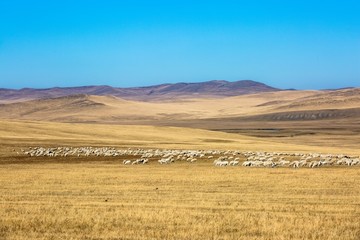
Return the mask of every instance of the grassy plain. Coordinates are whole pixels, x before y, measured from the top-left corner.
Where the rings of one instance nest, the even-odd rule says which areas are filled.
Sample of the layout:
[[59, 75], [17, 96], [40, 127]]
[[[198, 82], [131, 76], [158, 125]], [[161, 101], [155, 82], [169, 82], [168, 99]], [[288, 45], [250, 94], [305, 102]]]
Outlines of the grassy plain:
[[121, 159], [98, 162], [95, 158], [90, 161], [76, 163], [44, 163], [40, 161], [36, 164], [0, 164], [0, 239], [285, 239], [360, 239], [360, 172], [358, 167], [352, 168], [292, 169], [287, 168], [271, 169], [258, 169], [239, 167], [215, 168], [208, 162], [201, 162], [196, 164], [178, 163], [171, 165], [158, 165], [158, 164], [127, 166], [120, 164]]
[[93, 124], [74, 124], [28, 121], [0, 120], [0, 239], [185, 239], [360, 239], [360, 166], [310, 169], [295, 169], [283, 168], [273, 169], [234, 167], [216, 168], [210, 160], [202, 160], [194, 164], [179, 162], [169, 165], [162, 165], [152, 162], [148, 165], [123, 165], [122, 160], [127, 157], [112, 158], [108, 157], [37, 158], [17, 155], [16, 151], [29, 146], [101, 146], [155, 148], [213, 149], [261, 150], [268, 151], [345, 153], [359, 155], [359, 150], [351, 146], [347, 148], [310, 146], [305, 141], [300, 144], [280, 143], [272, 140], [227, 133], [186, 128], [143, 126], [128, 126]]
[[[293, 144], [291, 140], [287, 141], [281, 141], [277, 139], [252, 137], [243, 135], [189, 128], [173, 127], [122, 125], [91, 124], [46, 122], [32, 121], [6, 120], [0, 120], [0, 155], [14, 154], [13, 150], [20, 151], [20, 148], [30, 146], [112, 146], [120, 148], [134, 147], [149, 148], [192, 149], [246, 150], [259, 151], [311, 152], [352, 154], [360, 156], [360, 149], [356, 147], [357, 143], [350, 139], [351, 144], [347, 147], [332, 144], [328, 141], [320, 145], [308, 145], [309, 139], [316, 139], [316, 136], [311, 136]], [[346, 141], [346, 137], [340, 136], [343, 143]]]

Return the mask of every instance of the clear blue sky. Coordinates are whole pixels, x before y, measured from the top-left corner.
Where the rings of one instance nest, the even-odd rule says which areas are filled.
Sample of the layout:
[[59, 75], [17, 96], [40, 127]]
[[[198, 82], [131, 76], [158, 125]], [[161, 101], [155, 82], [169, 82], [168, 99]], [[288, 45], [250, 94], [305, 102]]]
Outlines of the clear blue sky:
[[195, 1], [182, 0], [162, 1], [152, 0], [147, 1], [125, 0], [114, 1], [74, 0], [0, 0], [0, 88], [7, 88], [97, 85], [110, 85], [118, 87], [149, 85], [170, 82], [196, 82], [216, 79], [233, 80], [250, 79], [283, 88], [314, 89], [360, 86], [360, 0], [340, 0], [244, 1]]

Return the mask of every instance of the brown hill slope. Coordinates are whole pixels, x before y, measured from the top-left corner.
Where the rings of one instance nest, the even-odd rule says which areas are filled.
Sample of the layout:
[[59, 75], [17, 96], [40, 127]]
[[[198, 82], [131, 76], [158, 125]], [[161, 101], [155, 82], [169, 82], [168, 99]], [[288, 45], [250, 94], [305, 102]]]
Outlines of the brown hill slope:
[[360, 88], [353, 88], [349, 89], [342, 89], [336, 90], [318, 91], [315, 95], [305, 96], [294, 101], [290, 103], [285, 106], [280, 108], [282, 110], [295, 110], [293, 109], [302, 110], [306, 110], [313, 109], [311, 110], [324, 109], [345, 108], [349, 108], [360, 107]]

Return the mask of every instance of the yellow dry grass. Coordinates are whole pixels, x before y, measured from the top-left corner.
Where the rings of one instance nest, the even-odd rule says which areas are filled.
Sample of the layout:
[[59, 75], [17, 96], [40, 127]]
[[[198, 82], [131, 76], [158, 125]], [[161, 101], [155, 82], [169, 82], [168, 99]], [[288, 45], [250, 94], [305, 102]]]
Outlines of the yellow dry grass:
[[225, 168], [217, 168], [206, 162], [196, 164], [176, 163], [172, 165], [147, 165], [127, 166], [112, 162], [105, 163], [94, 162], [74, 164], [18, 164], [0, 165], [0, 239], [179, 239], [350, 239], [360, 239], [360, 175], [359, 168], [287, 169], [250, 169], [241, 167]]
[[197, 149], [225, 149], [306, 152], [331, 152], [360, 154], [357, 149], [326, 148], [292, 144], [279, 143], [254, 137], [195, 129], [170, 127], [108, 125], [97, 124], [77, 124], [0, 120], [0, 239], [172, 239], [360, 239], [360, 174], [359, 167], [346, 168], [292, 169], [287, 168], [267, 169], [236, 167], [217, 168], [212, 165], [210, 160], [202, 160], [194, 164], [179, 162], [169, 165], [160, 165], [154, 162], [147, 165], [121, 165], [123, 158], [34, 158], [19, 156], [13, 151], [28, 146], [98, 146]]
[[46, 122], [16, 121], [0, 120], [0, 139], [2, 143], [0, 145], [18, 149], [25, 146], [45, 145], [48, 146], [62, 146], [66, 145], [77, 146], [91, 145], [104, 146], [126, 147], [159, 148], [182, 149], [204, 149], [270, 151], [303, 152], [338, 153], [349, 154], [360, 154], [359, 149], [338, 147], [330, 147], [308, 146], [305, 142], [302, 144], [281, 143], [265, 139], [234, 134], [204, 130], [187, 128], [171, 127], [145, 126], [123, 125], [85, 124], [77, 124]]

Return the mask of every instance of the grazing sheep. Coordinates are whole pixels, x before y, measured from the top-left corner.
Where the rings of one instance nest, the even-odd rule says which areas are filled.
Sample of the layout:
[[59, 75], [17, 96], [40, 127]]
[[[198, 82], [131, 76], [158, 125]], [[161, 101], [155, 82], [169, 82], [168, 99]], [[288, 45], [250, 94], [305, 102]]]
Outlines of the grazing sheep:
[[124, 160], [123, 163], [124, 164], [126, 165], [131, 164], [131, 161], [129, 160]]
[[289, 166], [289, 167], [298, 168], [299, 168], [300, 164], [300, 162], [298, 161], [294, 161], [290, 163]]
[[284, 160], [280, 160], [278, 163], [279, 165], [284, 166], [291, 163], [289, 162], [291, 161]]
[[215, 165], [216, 166], [226, 166], [230, 163], [227, 161], [217, 161]]
[[353, 159], [351, 165], [352, 166], [356, 165], [360, 163], [360, 159]]
[[[354, 156], [343, 154], [305, 153], [266, 152], [264, 151], [244, 151], [222, 150], [182, 150], [160, 149], [145, 149], [137, 148], [117, 149], [110, 147], [30, 147], [27, 149], [21, 149], [17, 151], [13, 148], [13, 152], [19, 155], [25, 155], [33, 157], [69, 157], [73, 156], [84, 157], [106, 157], [129, 156], [130, 159], [137, 159], [135, 160], [124, 160], [122, 164], [147, 164], [150, 158], [158, 158], [159, 164], [169, 164], [178, 161], [186, 160], [190, 163], [194, 163], [198, 159], [209, 160], [218, 157], [213, 162], [215, 166], [234, 166], [240, 164], [240, 157], [245, 157], [246, 161], [241, 164], [245, 167], [266, 167], [287, 166], [297, 168], [305, 166], [312, 168], [324, 166], [340, 166], [344, 165], [350, 167], [356, 166], [360, 164], [359, 156]], [[284, 158], [289, 157], [295, 158], [295, 161], [290, 162]]]
[[246, 166], [247, 167], [252, 165], [252, 162], [250, 161], [247, 161], [243, 162], [242, 166]]
[[313, 168], [318, 167], [320, 167], [322, 165], [322, 161], [313, 161], [309, 163], [309, 167]]
[[274, 164], [275, 163], [270, 160], [267, 161], [263, 162], [263, 166], [266, 167], [272, 167]]
[[230, 165], [235, 166], [239, 164], [239, 161], [236, 160], [231, 160], [233, 161], [230, 161], [229, 165], [232, 166]]
[[299, 162], [299, 166], [302, 167], [307, 165], [307, 161], [305, 160], [300, 160]]

